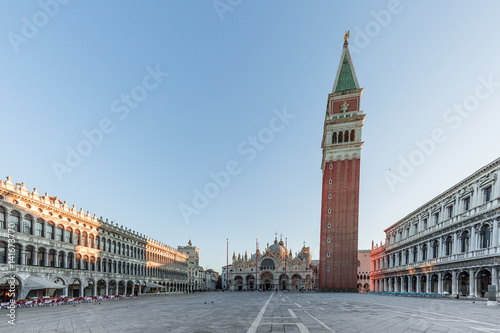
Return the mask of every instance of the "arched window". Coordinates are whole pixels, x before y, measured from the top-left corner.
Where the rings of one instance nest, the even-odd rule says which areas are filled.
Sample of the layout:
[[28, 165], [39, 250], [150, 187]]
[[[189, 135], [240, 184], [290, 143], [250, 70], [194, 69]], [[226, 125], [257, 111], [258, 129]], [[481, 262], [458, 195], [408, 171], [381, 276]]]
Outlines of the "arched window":
[[349, 132], [347, 129], [344, 133], [344, 142], [348, 142], [349, 140]]
[[82, 268], [81, 265], [81, 258], [82, 258], [80, 254], [76, 254], [75, 260], [76, 264], [75, 267], [76, 269], [80, 269]]
[[0, 207], [0, 228], [5, 229], [6, 229], [6, 210], [2, 207]]
[[30, 245], [26, 247], [25, 258], [25, 264], [28, 265], [33, 265], [33, 260], [35, 255], [34, 248], [34, 247]]
[[63, 233], [64, 227], [62, 225], [58, 225], [55, 229], [56, 229], [55, 236], [55, 240], [63, 242]]
[[96, 257], [92, 256], [90, 258], [90, 269], [91, 271], [95, 271], [95, 258]]
[[45, 266], [45, 261], [44, 263], [45, 257], [45, 252], [46, 252], [44, 248], [39, 248], [37, 254], [37, 258], [38, 266], [42, 266], [41, 267]]
[[81, 245], [81, 234], [79, 230], [75, 230], [75, 232], [73, 236], [73, 244], [76, 245]]
[[418, 260], [417, 261], [418, 257], [417, 259], [418, 253], [418, 248], [416, 247], [414, 247], [412, 253], [413, 251], [413, 262], [417, 262]]
[[33, 218], [29, 215], [25, 215], [23, 223], [24, 225], [24, 233], [32, 235], [33, 233]]
[[470, 235], [468, 231], [464, 231], [462, 234], [461, 239], [461, 252], [465, 252], [469, 251], [469, 245]]
[[422, 260], [426, 260], [427, 258], [427, 244], [424, 244], [422, 247]]
[[333, 132], [332, 137], [332, 144], [336, 144], [337, 142], [337, 133], [335, 132]]
[[81, 244], [79, 245], [87, 247], [88, 243], [87, 245], [87, 234], [84, 230], [84, 232], [82, 232], [81, 237]]
[[451, 236], [448, 236], [445, 241], [445, 255], [451, 255], [452, 253], [453, 240]]
[[[17, 244], [14, 244], [15, 251], [14, 254], [14, 264], [21, 265], [21, 257], [22, 247], [21, 245], [16, 243]], [[12, 255], [11, 251], [10, 253], [9, 251], [9, 255]]]
[[72, 243], [73, 239], [72, 241], [73, 232], [72, 234], [72, 229], [71, 227], [67, 227], [65, 231], [64, 240], [64, 241], [68, 243]]
[[112, 253], [112, 245], [111, 240], [109, 240], [107, 241], [108, 245], [108, 249], [107, 247], [108, 252]]
[[20, 214], [16, 211], [12, 211], [11, 215], [10, 216], [10, 223], [14, 224], [14, 225], [13, 229], [17, 232], [19, 232], [21, 231]]
[[70, 252], [69, 254], [68, 252], [67, 261], [67, 267], [71, 269], [75, 268], [74, 267], [73, 263], [74, 259], [74, 254]]
[[338, 143], [342, 143], [343, 141], [343, 134], [344, 133], [340, 132], [338, 134]]
[[480, 230], [480, 247], [482, 248], [486, 248], [490, 247], [491, 243], [491, 233], [489, 225], [483, 225]]
[[2, 241], [0, 241], [0, 264], [6, 264], [7, 262], [7, 254], [8, 250], [7, 247], [7, 243]]
[[405, 252], [405, 264], [409, 264], [409, 252], [407, 249]]
[[52, 249], [52, 250], [49, 251], [48, 256], [48, 266], [51, 267], [55, 267], [55, 265], [56, 251]]
[[92, 234], [90, 234], [88, 238], [88, 247], [93, 248], [94, 248], [94, 235]]
[[37, 219], [36, 223], [35, 224], [35, 235], [39, 237], [44, 237], [44, 229], [43, 231], [45, 221], [41, 219]]
[[58, 267], [63, 268], [64, 266], [64, 253], [63, 251], [59, 251], [58, 256]]
[[46, 238], [50, 239], [54, 239], [54, 223], [52, 222], [48, 222], [46, 226]]
[[96, 236], [95, 239], [95, 248], [99, 250], [100, 250], [100, 236]]
[[437, 258], [438, 254], [438, 242], [436, 241], [434, 241], [432, 245], [432, 257], [433, 259]]
[[355, 141], [355, 130], [351, 130], [350, 135], [350, 139], [351, 143], [353, 141]]

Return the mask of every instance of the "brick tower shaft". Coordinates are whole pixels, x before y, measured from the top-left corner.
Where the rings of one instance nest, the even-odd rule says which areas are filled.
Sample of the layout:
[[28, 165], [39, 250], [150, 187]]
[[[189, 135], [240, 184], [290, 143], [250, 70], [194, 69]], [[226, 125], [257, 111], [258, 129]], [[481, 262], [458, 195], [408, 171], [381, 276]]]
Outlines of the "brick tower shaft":
[[359, 191], [360, 169], [360, 158], [362, 145], [361, 136], [365, 115], [360, 108], [360, 101], [363, 89], [359, 87], [350, 55], [346, 37], [332, 93], [328, 96], [322, 145], [323, 151], [322, 169], [323, 173], [320, 244], [319, 289], [326, 291], [357, 291], [357, 272]]

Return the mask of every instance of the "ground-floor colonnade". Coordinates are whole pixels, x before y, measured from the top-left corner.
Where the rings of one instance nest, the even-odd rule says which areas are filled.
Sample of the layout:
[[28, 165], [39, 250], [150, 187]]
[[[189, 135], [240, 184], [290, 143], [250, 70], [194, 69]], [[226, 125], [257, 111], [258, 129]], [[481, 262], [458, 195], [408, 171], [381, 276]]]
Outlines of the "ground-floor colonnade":
[[373, 276], [371, 280], [371, 290], [379, 292], [397, 292], [416, 293], [439, 294], [449, 294], [473, 297], [488, 297], [488, 285], [493, 285], [497, 287], [497, 297], [500, 296], [499, 290], [499, 273], [500, 265], [494, 265], [496, 266], [467, 268], [450, 270], [422, 272], [399, 272], [391, 274], [386, 274], [378, 276]]

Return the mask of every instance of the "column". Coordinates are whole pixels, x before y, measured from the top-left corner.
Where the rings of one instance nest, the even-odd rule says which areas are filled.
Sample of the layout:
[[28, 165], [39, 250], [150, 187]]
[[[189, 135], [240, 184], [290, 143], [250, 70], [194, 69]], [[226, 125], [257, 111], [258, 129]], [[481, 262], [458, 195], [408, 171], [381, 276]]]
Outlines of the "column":
[[404, 292], [404, 278], [402, 276], [398, 279], [400, 279], [399, 288], [400, 286], [400, 292]]
[[118, 295], [119, 283], [120, 282], [116, 281], [115, 291], [114, 295]]
[[456, 271], [452, 271], [452, 294], [454, 295], [459, 294], [458, 287], [458, 272]]
[[35, 245], [34, 247], [33, 254], [33, 264], [34, 266], [38, 266], [38, 246]]
[[20, 220], [19, 224], [20, 223], [19, 227], [20, 233], [24, 233], [24, 221], [25, 215], [23, 214], [21, 215], [20, 213]]
[[498, 296], [498, 268], [496, 267], [492, 267], [491, 271], [492, 273], [491, 279], [492, 281], [492, 285], [496, 286], [497, 294]]
[[108, 282], [106, 282], [105, 293], [106, 296], [109, 295], [109, 291]]
[[411, 285], [411, 275], [408, 275], [407, 290], [407, 292], [411, 293], [412, 292]]
[[386, 292], [387, 292], [388, 288], [387, 290], [387, 283], [388, 285], [387, 281], [387, 278], [383, 278], [383, 291]]
[[452, 253], [450, 254], [455, 254], [459, 253], [458, 243], [458, 239], [457, 232], [454, 232], [453, 235], [453, 240]]
[[470, 245], [470, 250], [472, 251], [476, 250], [476, 231], [474, 226], [471, 227]]
[[430, 281], [431, 277], [430, 274], [426, 274], [426, 293], [430, 294], [431, 292], [431, 279]]
[[97, 282], [95, 282], [93, 286], [93, 296], [97, 296]]
[[428, 260], [431, 256], [432, 255], [431, 252], [431, 242], [429, 239], [427, 242], [427, 251], [425, 260]]
[[442, 294], [443, 293], [442, 278], [442, 273], [438, 272], [440, 273], [436, 273], [438, 274], [438, 294]]
[[63, 289], [63, 295], [68, 296], [68, 286], [64, 286], [66, 287]]
[[399, 277], [395, 277], [394, 280], [394, 290], [395, 292], [399, 292], [400, 291], [399, 282]]
[[474, 271], [473, 269], [469, 269], [469, 296], [474, 297], [475, 297], [475, 278]]
[[493, 220], [493, 238], [492, 245], [493, 247], [497, 247], [498, 245], [498, 231], [499, 227], [498, 225], [499, 221], [497, 217], [496, 219]]
[[58, 260], [58, 255], [57, 250], [54, 256], [54, 268], [57, 268], [59, 266], [58, 263], [59, 265]]
[[80, 284], [79, 289], [79, 293], [80, 297], [85, 296], [84, 293], [84, 288], [82, 284]]
[[416, 290], [417, 288], [416, 292], [418, 293], [421, 293], [421, 275], [419, 274], [415, 277], [417, 277], [417, 287]]
[[439, 237], [438, 242], [438, 249], [437, 258], [443, 257], [442, 256], [443, 253], [442, 248], [443, 244], [442, 239], [442, 237]]

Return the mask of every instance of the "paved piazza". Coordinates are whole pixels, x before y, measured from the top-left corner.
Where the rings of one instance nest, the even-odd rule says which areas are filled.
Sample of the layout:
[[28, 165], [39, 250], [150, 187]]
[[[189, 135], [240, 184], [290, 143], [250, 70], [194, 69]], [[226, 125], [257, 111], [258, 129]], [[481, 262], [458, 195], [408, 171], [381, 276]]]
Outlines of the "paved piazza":
[[172, 296], [145, 296], [133, 299], [95, 303], [86, 303], [53, 307], [23, 308], [16, 310], [16, 327], [7, 325], [6, 309], [0, 310], [4, 321], [0, 326], [0, 332], [167, 332], [171, 333], [184, 332], [194, 333], [211, 332], [301, 332], [489, 332], [500, 332], [500, 306], [488, 307], [484, 301], [465, 299], [435, 299], [357, 294], [327, 293], [237, 292], [212, 292]]

